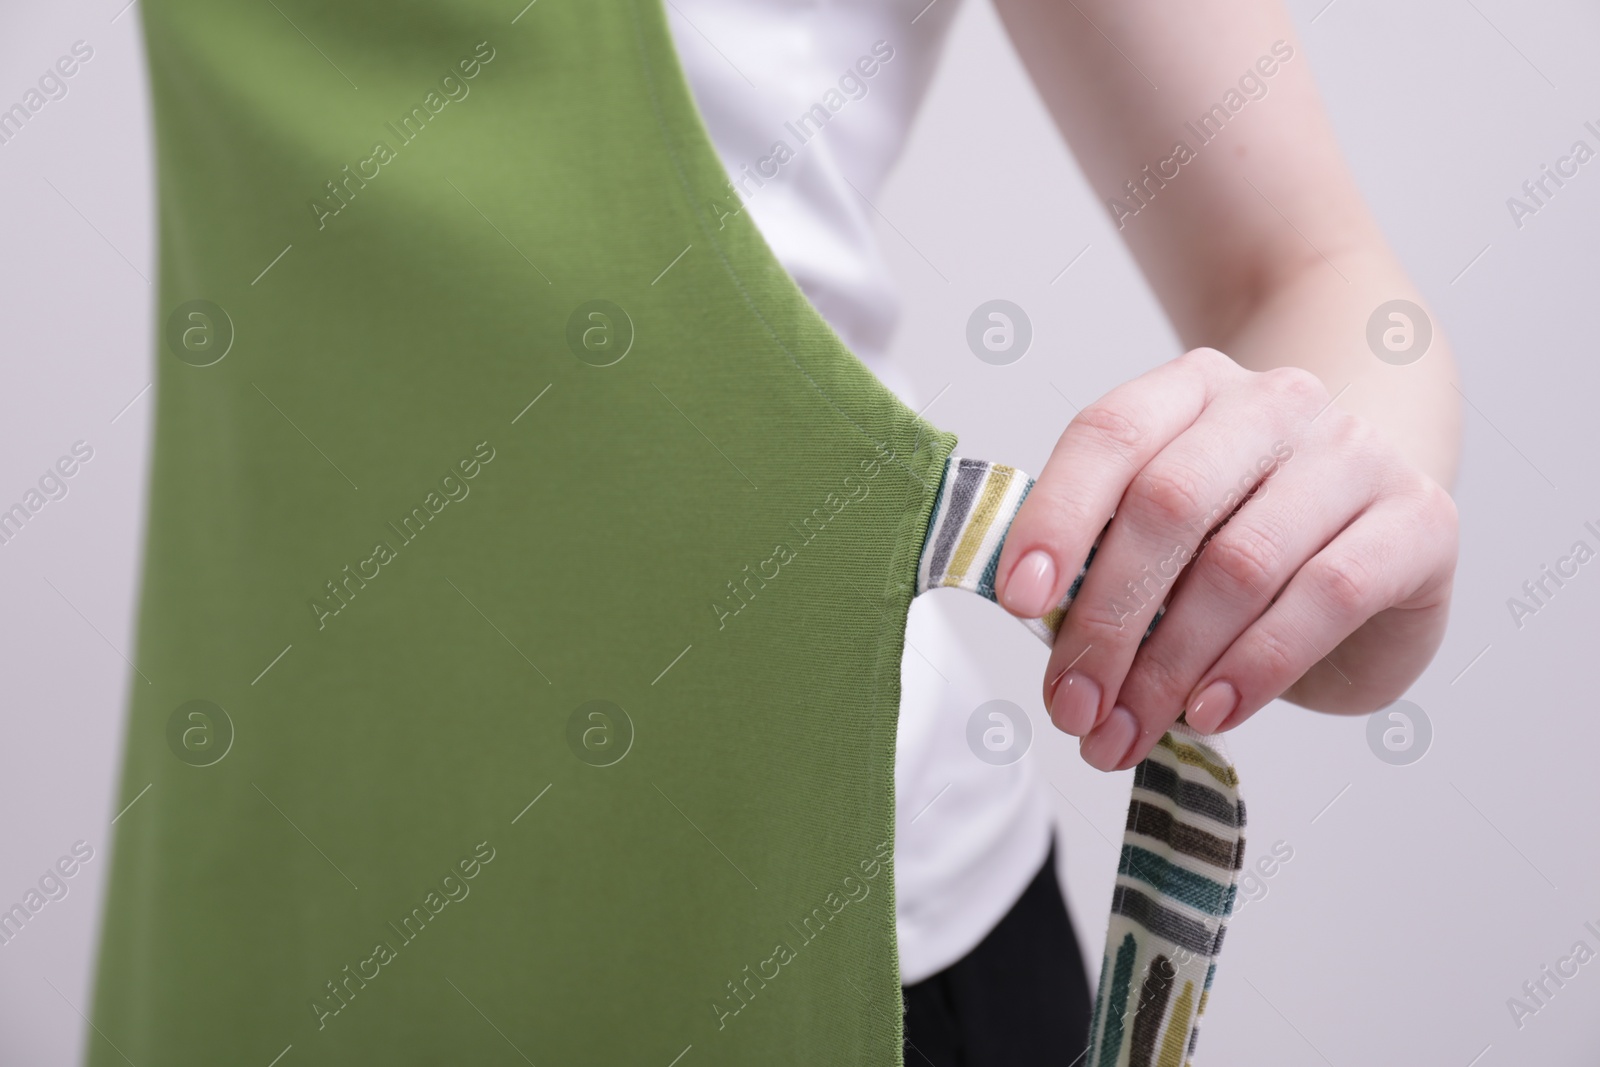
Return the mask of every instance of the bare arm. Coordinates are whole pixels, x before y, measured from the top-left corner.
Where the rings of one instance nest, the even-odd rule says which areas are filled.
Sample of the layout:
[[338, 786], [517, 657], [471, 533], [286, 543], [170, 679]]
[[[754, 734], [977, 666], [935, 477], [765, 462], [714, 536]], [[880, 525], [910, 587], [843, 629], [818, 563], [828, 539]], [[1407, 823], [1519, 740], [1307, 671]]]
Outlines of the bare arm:
[[[1448, 345], [1437, 328], [1420, 359], [1381, 359], [1368, 340], [1369, 318], [1392, 299], [1423, 303], [1387, 247], [1339, 154], [1302, 51], [1278, 0], [995, 0], [1011, 36], [1053, 116], [1191, 352], [1103, 396], [1070, 423], [1011, 528], [999, 566], [999, 601], [1019, 616], [1040, 616], [1059, 601], [1103, 526], [1098, 554], [1057, 634], [1043, 693], [1056, 726], [1080, 737], [1083, 757], [1101, 770], [1125, 769], [1144, 757], [1180, 713], [1201, 731], [1232, 728], [1279, 695], [1316, 710], [1367, 713], [1401, 696], [1429, 663], [1443, 636], [1456, 560], [1456, 512], [1445, 490], [1457, 466], [1460, 412]], [[1148, 642], [1140, 639], [1160, 606], [1166, 613]], [[1432, 326], [1421, 312], [1410, 326]]]
[[[1121, 232], [1187, 347], [1214, 346], [1252, 370], [1295, 365], [1317, 374], [1343, 407], [1373, 422], [1418, 467], [1446, 487], [1453, 481], [1458, 458], [1460, 411], [1450, 347], [1436, 325], [1425, 358], [1399, 367], [1377, 359], [1366, 343], [1367, 319], [1380, 304], [1399, 297], [1426, 306], [1392, 254], [1352, 181], [1318, 97], [1308, 61], [1285, 10], [1276, 0], [1191, 0], [1183, 5], [1143, 0], [996, 0], [996, 5], [1035, 84], [1103, 203], [1120, 202]], [[1174, 149], [1181, 141], [1192, 155], [1184, 163]]]

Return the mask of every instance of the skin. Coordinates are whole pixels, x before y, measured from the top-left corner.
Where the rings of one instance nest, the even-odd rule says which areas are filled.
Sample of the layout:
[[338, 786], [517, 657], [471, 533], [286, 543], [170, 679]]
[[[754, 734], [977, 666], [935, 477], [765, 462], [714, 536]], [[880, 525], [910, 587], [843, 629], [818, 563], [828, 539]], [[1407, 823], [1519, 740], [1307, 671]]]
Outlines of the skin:
[[[1234, 728], [1276, 697], [1329, 714], [1365, 714], [1399, 699], [1427, 666], [1442, 641], [1458, 549], [1456, 508], [1447, 491], [1458, 463], [1461, 414], [1450, 347], [1436, 324], [1424, 358], [1402, 367], [1380, 361], [1366, 344], [1367, 319], [1379, 305], [1399, 297], [1427, 307], [1390, 250], [1352, 180], [1317, 95], [1306, 55], [1278, 2], [1227, 0], [997, 0], [997, 9], [1055, 122], [1101, 199], [1138, 206], [1124, 187], [1186, 142], [1196, 153], [1123, 220], [1123, 236], [1189, 352], [1103, 396], [1072, 419], [1014, 523], [998, 568], [999, 602], [1019, 617], [1038, 617], [1060, 602], [1095, 540], [1105, 530], [1095, 561], [1058, 634], [1044, 680], [1044, 700], [1057, 727], [1080, 738], [1082, 758], [1100, 770], [1123, 770], [1141, 761], [1180, 714], [1201, 733]], [[1263, 85], [1207, 144], [1188, 129], [1249, 71]], [[1148, 642], [1140, 640], [1162, 601], [1168, 609]], [[1287, 61], [1272, 53], [1274, 41], [1294, 49]]]

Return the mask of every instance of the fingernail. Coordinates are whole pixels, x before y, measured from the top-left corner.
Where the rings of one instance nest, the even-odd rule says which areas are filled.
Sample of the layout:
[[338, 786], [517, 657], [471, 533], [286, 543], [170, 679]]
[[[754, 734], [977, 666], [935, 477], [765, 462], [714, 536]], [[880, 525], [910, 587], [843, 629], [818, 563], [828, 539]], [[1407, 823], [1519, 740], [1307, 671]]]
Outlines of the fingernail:
[[1065, 733], [1081, 737], [1088, 733], [1094, 726], [1098, 716], [1102, 693], [1101, 688], [1094, 680], [1075, 670], [1068, 670], [1059, 683], [1050, 708], [1051, 719]]
[[1049, 603], [1055, 582], [1056, 570], [1054, 560], [1046, 551], [1036, 549], [1027, 553], [1012, 570], [1001, 597], [1002, 604], [1007, 610], [1026, 618], [1040, 618], [1055, 605]]
[[1114, 770], [1132, 748], [1139, 734], [1139, 725], [1131, 710], [1118, 704], [1112, 711], [1105, 721], [1084, 738], [1080, 745], [1080, 752], [1085, 761], [1099, 770], [1106, 771]]
[[1209, 684], [1187, 710], [1185, 720], [1195, 730], [1203, 734], [1211, 734], [1239, 707], [1239, 694], [1232, 684], [1223, 680], [1216, 680]]

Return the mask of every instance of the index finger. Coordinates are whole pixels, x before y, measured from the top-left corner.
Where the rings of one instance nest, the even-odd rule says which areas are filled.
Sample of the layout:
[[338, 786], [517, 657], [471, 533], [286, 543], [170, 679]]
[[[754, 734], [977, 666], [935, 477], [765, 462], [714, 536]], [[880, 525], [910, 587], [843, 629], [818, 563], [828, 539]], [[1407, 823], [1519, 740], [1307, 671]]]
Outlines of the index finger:
[[1192, 424], [1214, 397], [1226, 372], [1246, 373], [1221, 352], [1203, 347], [1192, 351], [1118, 387], [1082, 411], [1067, 426], [1008, 532], [997, 569], [996, 592], [1000, 605], [1021, 618], [1040, 618], [1061, 602], [1095, 540], [1106, 525], [1133, 479], [1168, 444]]

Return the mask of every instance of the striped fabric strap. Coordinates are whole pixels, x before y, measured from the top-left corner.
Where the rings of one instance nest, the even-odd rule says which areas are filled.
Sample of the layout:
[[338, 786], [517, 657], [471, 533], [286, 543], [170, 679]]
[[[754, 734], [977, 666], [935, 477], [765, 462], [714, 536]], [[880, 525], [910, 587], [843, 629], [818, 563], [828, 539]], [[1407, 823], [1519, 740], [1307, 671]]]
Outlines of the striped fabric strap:
[[[1242, 868], [1245, 814], [1235, 770], [1220, 738], [1197, 734], [1180, 718], [1135, 770], [1087, 1053], [1082, 1067], [1183, 1067], [1190, 1064]], [[948, 461], [919, 562], [917, 593], [940, 587], [962, 588], [995, 601], [995, 573], [1010, 524], [1035, 481], [1012, 467], [952, 456]], [[1097, 540], [1062, 602], [1044, 618], [1023, 621], [1047, 645], [1052, 643], [1095, 555]], [[1154, 613], [1146, 637], [1160, 618], [1160, 609]]]

